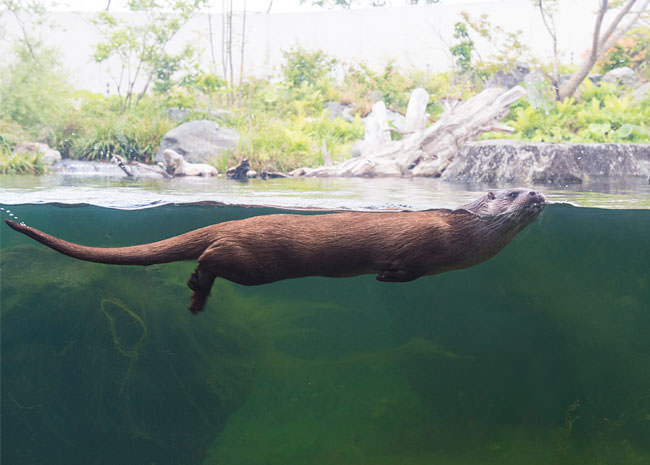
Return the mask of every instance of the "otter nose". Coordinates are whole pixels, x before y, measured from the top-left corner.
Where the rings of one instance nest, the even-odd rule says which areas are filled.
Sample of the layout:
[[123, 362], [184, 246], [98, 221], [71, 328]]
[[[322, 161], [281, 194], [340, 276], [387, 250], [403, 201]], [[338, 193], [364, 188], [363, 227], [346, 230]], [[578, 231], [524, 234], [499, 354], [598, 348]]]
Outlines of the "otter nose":
[[543, 203], [545, 202], [545, 197], [540, 193], [535, 192], [537, 191], [530, 191], [528, 195], [533, 198], [534, 198], [534, 200], [538, 202]]

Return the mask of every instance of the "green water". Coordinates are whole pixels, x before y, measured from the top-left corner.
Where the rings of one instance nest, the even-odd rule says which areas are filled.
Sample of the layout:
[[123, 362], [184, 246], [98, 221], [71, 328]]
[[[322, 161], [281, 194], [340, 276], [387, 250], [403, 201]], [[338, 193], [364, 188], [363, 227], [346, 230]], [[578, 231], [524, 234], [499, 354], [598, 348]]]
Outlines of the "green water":
[[[81, 262], [64, 257], [0, 225], [2, 393], [2, 464], [166, 464], [175, 465], [406, 464], [499, 465], [520, 464], [650, 464], [650, 210], [606, 210], [553, 205], [494, 259], [473, 268], [401, 284], [377, 283], [372, 276], [347, 279], [308, 278], [249, 288], [217, 280], [205, 312], [193, 317], [186, 309], [191, 291], [184, 285], [195, 266], [190, 262], [143, 267], [118, 267]], [[115, 246], [155, 240], [215, 222], [274, 212], [270, 209], [203, 206], [170, 206], [130, 211], [85, 206], [13, 205], [11, 209], [29, 224], [65, 238], [94, 245]]]

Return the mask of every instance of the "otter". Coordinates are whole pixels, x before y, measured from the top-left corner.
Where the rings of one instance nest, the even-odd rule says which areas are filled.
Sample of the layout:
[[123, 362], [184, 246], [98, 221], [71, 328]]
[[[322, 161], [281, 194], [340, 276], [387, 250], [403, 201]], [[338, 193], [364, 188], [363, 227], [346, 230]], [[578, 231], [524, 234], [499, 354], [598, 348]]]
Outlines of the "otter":
[[86, 261], [122, 265], [148, 265], [184, 260], [199, 260], [187, 284], [193, 290], [189, 310], [195, 314], [203, 310], [214, 280], [218, 277], [243, 285], [260, 285], [286, 279], [310, 276], [347, 277], [365, 274], [376, 274], [376, 279], [385, 282], [407, 282], [421, 277], [469, 267], [484, 261], [498, 253], [517, 234], [540, 214], [546, 201], [542, 194], [524, 189], [513, 189], [495, 193], [490, 192], [475, 201], [454, 210], [444, 209], [391, 212], [348, 212], [313, 215], [275, 214], [225, 222], [201, 228], [157, 242], [127, 247], [109, 248], [88, 247], [62, 240], [21, 223], [5, 220], [10, 227], [63, 254]]

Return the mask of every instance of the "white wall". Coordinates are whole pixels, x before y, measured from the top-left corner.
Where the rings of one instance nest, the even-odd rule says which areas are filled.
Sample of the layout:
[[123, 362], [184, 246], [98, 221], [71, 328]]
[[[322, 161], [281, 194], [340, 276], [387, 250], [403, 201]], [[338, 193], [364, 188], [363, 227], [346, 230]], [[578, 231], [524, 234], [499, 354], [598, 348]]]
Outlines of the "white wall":
[[[310, 49], [319, 48], [338, 58], [346, 60], [364, 60], [374, 68], [380, 68], [389, 58], [406, 68], [429, 69], [434, 72], [450, 69], [451, 59], [446, 44], [453, 44], [453, 25], [460, 19], [460, 11], [467, 11], [475, 18], [486, 12], [491, 21], [509, 31], [522, 30], [522, 40], [531, 47], [533, 54], [547, 61], [551, 54], [550, 41], [537, 11], [530, 0], [485, 1], [470, 1], [432, 5], [346, 10], [328, 10], [294, 13], [250, 14], [247, 19], [245, 74], [266, 77], [277, 74], [282, 58], [281, 52], [297, 45]], [[90, 23], [93, 13], [55, 12], [50, 15], [50, 21], [60, 26], [52, 30], [42, 29], [42, 35], [46, 42], [62, 51], [64, 65], [77, 85], [90, 90], [104, 92], [111, 81], [110, 65], [93, 63], [92, 54], [96, 43], [101, 39], [96, 27]], [[557, 20], [560, 48], [564, 62], [576, 62], [589, 47], [596, 0], [574, 0], [564, 2]], [[178, 36], [179, 41], [190, 40], [203, 50], [203, 64], [207, 70], [210, 62], [208, 24], [206, 14], [193, 19]], [[215, 40], [220, 40], [221, 17], [214, 16]], [[15, 24], [7, 23], [5, 37], [10, 38], [17, 33]], [[490, 52], [488, 44], [478, 43], [481, 56], [488, 56]], [[0, 44], [0, 56], [7, 56], [7, 40]], [[217, 69], [220, 70], [220, 45], [216, 43]], [[239, 70], [239, 54], [236, 55], [234, 68]], [[235, 31], [239, 30], [240, 18], [235, 18]], [[115, 91], [114, 85], [110, 84], [111, 93]]]

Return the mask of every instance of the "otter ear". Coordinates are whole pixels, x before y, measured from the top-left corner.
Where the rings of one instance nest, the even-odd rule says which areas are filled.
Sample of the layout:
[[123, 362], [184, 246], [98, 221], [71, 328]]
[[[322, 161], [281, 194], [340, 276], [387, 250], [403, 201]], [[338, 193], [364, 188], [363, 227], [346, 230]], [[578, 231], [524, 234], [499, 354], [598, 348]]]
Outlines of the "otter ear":
[[491, 191], [487, 193], [487, 196], [488, 200], [494, 200], [495, 198], [495, 194]]

